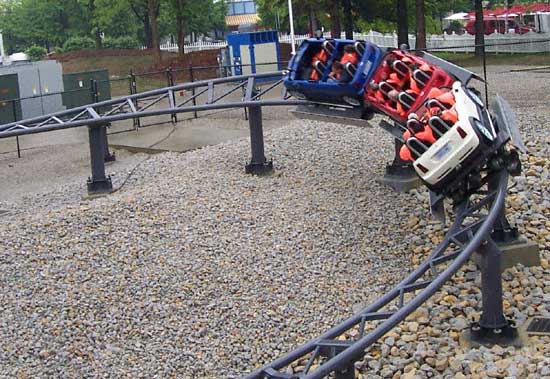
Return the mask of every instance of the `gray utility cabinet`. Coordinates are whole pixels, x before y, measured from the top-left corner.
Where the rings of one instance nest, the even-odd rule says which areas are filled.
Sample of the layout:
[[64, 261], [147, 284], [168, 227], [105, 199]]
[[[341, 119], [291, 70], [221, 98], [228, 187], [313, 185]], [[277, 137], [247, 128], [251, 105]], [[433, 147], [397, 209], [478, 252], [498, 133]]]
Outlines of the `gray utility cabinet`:
[[8, 75], [0, 75], [0, 124], [7, 124], [21, 119], [21, 111], [19, 102], [12, 99], [19, 99], [19, 90], [17, 74], [10, 74]]
[[63, 90], [62, 67], [60, 63], [50, 60], [28, 63], [21, 63], [5, 66], [0, 66], [0, 76], [11, 74], [17, 74], [19, 87], [19, 95], [22, 99], [20, 105], [21, 113], [21, 118], [25, 119], [64, 110], [61, 93]]

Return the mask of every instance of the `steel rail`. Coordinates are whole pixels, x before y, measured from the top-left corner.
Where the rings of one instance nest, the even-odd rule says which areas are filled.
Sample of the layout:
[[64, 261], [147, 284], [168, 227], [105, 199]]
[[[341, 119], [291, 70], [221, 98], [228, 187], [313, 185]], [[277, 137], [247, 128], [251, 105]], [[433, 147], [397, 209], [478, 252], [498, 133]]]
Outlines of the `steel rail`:
[[[494, 224], [504, 204], [509, 173], [503, 170], [493, 174], [498, 176], [498, 188], [486, 194], [478, 203], [472, 203], [470, 199], [464, 201], [458, 206], [455, 220], [443, 240], [424, 263], [423, 263], [395, 287], [365, 309], [319, 336], [286, 355], [245, 376], [244, 379], [274, 378], [290, 378], [317, 379], [322, 378], [335, 371], [344, 369], [385, 334], [408, 316], [435, 293], [451, 278], [479, 247], [489, 239]], [[330, 346], [330, 342], [349, 331], [356, 326], [360, 327], [359, 339], [352, 341], [341, 341], [341, 350], [320, 364], [316, 370], [310, 373], [308, 372], [315, 360], [321, 358], [320, 354], [324, 346]], [[291, 375], [277, 371], [292, 363], [306, 358], [311, 355], [302, 373]], [[364, 334], [365, 321], [385, 320], [368, 334]], [[398, 311], [379, 312], [382, 308], [399, 298]], [[415, 293], [420, 290], [408, 303], [404, 301], [405, 294]], [[459, 246], [457, 250], [444, 254], [451, 245]], [[436, 267], [443, 264], [449, 264], [443, 271], [437, 272]], [[434, 274], [433, 279], [421, 280], [426, 273]], [[477, 213], [490, 206], [487, 215], [481, 216]], [[476, 220], [463, 226], [467, 218]]]
[[77, 127], [98, 125], [139, 117], [146, 117], [173, 114], [185, 113], [197, 111], [203, 111], [245, 107], [256, 106], [286, 106], [310, 104], [310, 102], [302, 100], [264, 100], [260, 101], [247, 101], [216, 104], [212, 104], [200, 105], [182, 108], [172, 108], [142, 112], [134, 112], [104, 117], [79, 120], [60, 124], [50, 124], [32, 128], [24, 128], [13, 130], [0, 131], [0, 139], [24, 135], [33, 134], [56, 130], [60, 130]]
[[[217, 85], [234, 84], [241, 87], [252, 79], [254, 85], [257, 81], [273, 78], [277, 81], [281, 78], [283, 71], [277, 71], [225, 78], [213, 79], [181, 84], [165, 88], [147, 91], [118, 98], [81, 106], [67, 110], [6, 124], [0, 126], [0, 139], [14, 136], [67, 128], [101, 124], [132, 118], [208, 110], [223, 109], [255, 105], [278, 106], [303, 104], [308, 102], [296, 100], [285, 101], [285, 99], [273, 100], [259, 102], [254, 99], [244, 99], [245, 101], [222, 103], [216, 102], [235, 90], [231, 88], [227, 94], [214, 98], [210, 96]], [[206, 87], [202, 93], [208, 92], [210, 101], [203, 104], [189, 106], [184, 108], [171, 102], [169, 107], [160, 110], [144, 111], [151, 106], [167, 98], [173, 100], [175, 92], [193, 90], [202, 87]], [[142, 106], [130, 106], [129, 102], [135, 104], [138, 100]], [[32, 132], [30, 130], [35, 128], [41, 130]], [[118, 110], [119, 114], [112, 114]], [[13, 133], [16, 129], [19, 133]]]

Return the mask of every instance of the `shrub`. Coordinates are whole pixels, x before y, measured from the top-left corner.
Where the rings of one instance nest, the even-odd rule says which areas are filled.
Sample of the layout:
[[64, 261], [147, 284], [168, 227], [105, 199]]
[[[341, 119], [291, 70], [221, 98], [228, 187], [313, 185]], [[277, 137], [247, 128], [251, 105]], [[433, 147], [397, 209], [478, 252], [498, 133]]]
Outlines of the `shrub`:
[[90, 49], [95, 48], [95, 42], [89, 37], [71, 37], [64, 42], [63, 49], [65, 51], [72, 51], [86, 49]]
[[39, 46], [33, 45], [25, 51], [25, 53], [29, 58], [32, 61], [37, 61], [41, 60], [46, 56], [47, 52], [45, 48]]
[[135, 39], [129, 36], [123, 36], [115, 38], [106, 37], [103, 42], [103, 48], [124, 49], [135, 49], [139, 48], [139, 42]]
[[444, 30], [449, 34], [453, 33], [453, 32], [457, 34], [464, 34], [464, 28], [462, 24], [458, 21], [456, 20], [452, 20], [454, 21], [451, 21], [447, 29]]
[[53, 50], [55, 54], [62, 54], [64, 51], [62, 47], [56, 46]]
[[371, 30], [376, 31], [382, 33], [389, 33], [394, 32], [397, 28], [396, 23], [385, 21], [387, 20], [379, 19], [378, 18], [371, 21], [367, 21], [363, 19], [359, 19], [356, 23], [358, 28], [361, 32], [367, 32]]

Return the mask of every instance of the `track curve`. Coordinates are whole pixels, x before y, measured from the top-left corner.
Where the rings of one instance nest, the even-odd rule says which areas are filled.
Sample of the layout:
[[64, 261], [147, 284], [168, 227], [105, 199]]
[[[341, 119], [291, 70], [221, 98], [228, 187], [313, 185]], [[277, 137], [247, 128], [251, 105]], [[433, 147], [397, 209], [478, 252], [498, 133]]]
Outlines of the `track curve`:
[[[212, 110], [231, 109], [264, 106], [289, 106], [311, 104], [309, 101], [290, 98], [285, 91], [281, 93], [275, 93], [282, 82], [283, 71], [272, 72], [206, 80], [181, 84], [170, 87], [162, 88], [90, 104], [46, 115], [0, 125], [0, 139], [30, 134], [88, 126], [101, 126], [116, 121], [145, 117], [186, 113]], [[228, 100], [230, 95], [239, 91], [243, 92], [242, 98], [237, 101]], [[257, 91], [257, 86], [263, 84], [267, 87]], [[267, 94], [272, 97], [266, 100]]]
[[[467, 261], [476, 250], [489, 239], [494, 224], [504, 204], [508, 180], [508, 171], [502, 170], [491, 174], [495, 182], [499, 182], [497, 188], [485, 191], [479, 195], [475, 195], [465, 200], [456, 207], [456, 217], [443, 240], [430, 255], [429, 258], [400, 283], [375, 302], [344, 322], [282, 357], [245, 376], [244, 379], [274, 378], [292, 378], [315, 379], [322, 378], [336, 371], [344, 371], [363, 355], [364, 351], [409, 315], [443, 286]], [[295, 361], [308, 360], [302, 372], [291, 374], [279, 371]], [[355, 328], [359, 328], [359, 338], [353, 341], [337, 339]], [[365, 322], [383, 321], [373, 330], [365, 335]], [[446, 266], [443, 270], [437, 271], [440, 265]], [[310, 372], [315, 363], [316, 370]], [[391, 303], [397, 300], [396, 305]], [[408, 294], [411, 298], [407, 301]]]

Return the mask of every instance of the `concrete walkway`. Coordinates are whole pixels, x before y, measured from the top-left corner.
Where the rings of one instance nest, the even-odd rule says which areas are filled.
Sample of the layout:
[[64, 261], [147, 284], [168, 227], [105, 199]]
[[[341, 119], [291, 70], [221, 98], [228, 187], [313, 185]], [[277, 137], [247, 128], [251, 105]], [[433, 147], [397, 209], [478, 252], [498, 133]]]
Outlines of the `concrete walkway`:
[[[213, 145], [235, 139], [249, 137], [248, 121], [245, 120], [245, 114], [243, 109], [237, 109], [212, 112], [208, 114], [200, 115], [196, 120], [189, 114], [178, 115], [178, 123], [165, 122], [170, 117], [162, 116], [142, 119], [142, 127], [135, 131], [131, 120], [119, 123], [109, 129], [109, 143], [112, 147], [137, 152], [147, 152], [168, 151], [183, 152], [209, 145]], [[289, 107], [281, 107], [273, 109], [263, 108], [264, 129], [268, 130], [282, 126], [293, 117], [288, 114]], [[179, 121], [184, 117], [184, 121]]]
[[[49, 188], [69, 182], [81, 182], [84, 195], [86, 179], [90, 176], [90, 166], [88, 132], [86, 126], [72, 129], [23, 136], [19, 137], [21, 158], [17, 158], [17, 149], [16, 138], [0, 139], [0, 202], [26, 198], [45, 191]], [[240, 138], [249, 138], [248, 121], [244, 120], [244, 109], [235, 109], [199, 114], [199, 119], [193, 119], [191, 114], [179, 115], [179, 121], [175, 124], [170, 123], [170, 116], [161, 116], [142, 119], [141, 128], [134, 130], [132, 120], [115, 122], [108, 131], [109, 146], [116, 152], [117, 161], [107, 164], [107, 173], [113, 177], [129, 169], [143, 159], [142, 154], [157, 153], [165, 151], [183, 152]], [[273, 107], [263, 109], [264, 129], [268, 130], [282, 126], [295, 118], [289, 114], [287, 107]]]

